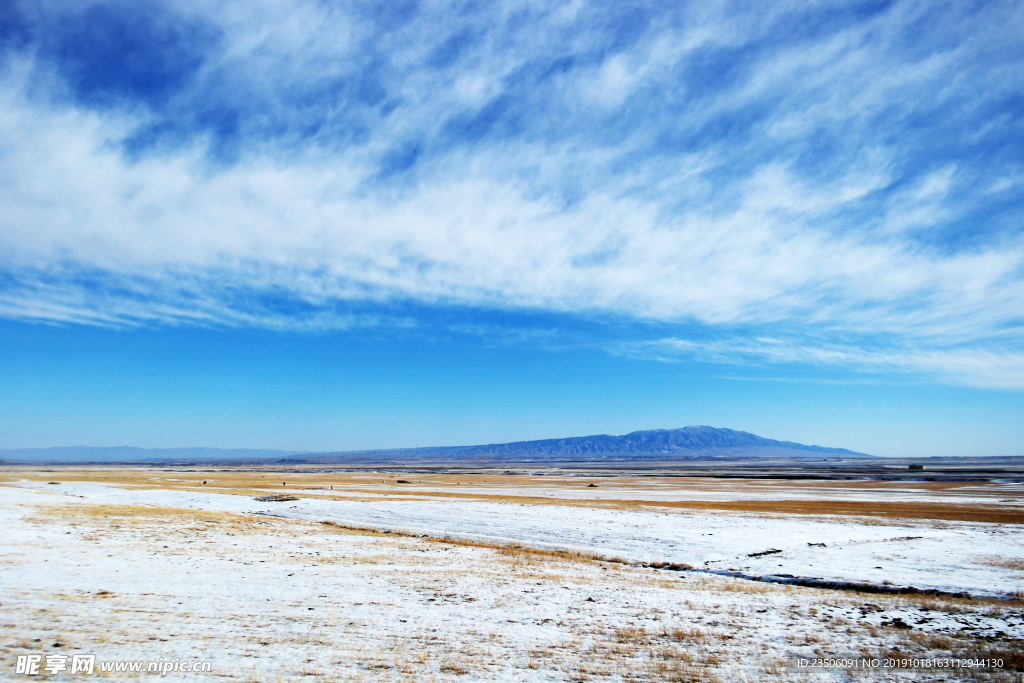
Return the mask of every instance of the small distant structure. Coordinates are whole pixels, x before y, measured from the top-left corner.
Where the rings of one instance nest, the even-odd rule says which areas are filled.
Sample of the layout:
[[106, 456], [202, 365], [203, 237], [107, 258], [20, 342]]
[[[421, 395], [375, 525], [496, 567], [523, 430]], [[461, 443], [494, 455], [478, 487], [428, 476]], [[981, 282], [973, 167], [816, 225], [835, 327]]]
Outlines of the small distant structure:
[[912, 471], [924, 471], [926, 468], [926, 466], [922, 464], [913, 464], [909, 465], [908, 469]]

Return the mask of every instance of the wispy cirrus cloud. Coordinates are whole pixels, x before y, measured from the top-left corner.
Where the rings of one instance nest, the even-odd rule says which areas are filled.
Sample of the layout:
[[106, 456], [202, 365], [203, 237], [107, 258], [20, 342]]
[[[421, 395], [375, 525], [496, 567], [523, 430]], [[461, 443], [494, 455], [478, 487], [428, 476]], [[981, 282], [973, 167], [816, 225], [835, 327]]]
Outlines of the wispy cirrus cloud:
[[979, 387], [1012, 390], [1024, 390], [1024, 354], [1014, 347], [995, 349], [972, 346], [954, 347], [934, 345], [898, 343], [890, 339], [863, 340], [859, 343], [795, 337], [770, 337], [753, 336], [745, 338], [718, 339], [697, 341], [672, 337], [650, 340], [612, 342], [605, 347], [612, 353], [643, 359], [672, 363], [690, 359], [734, 367], [773, 367], [777, 366], [831, 368], [841, 367], [859, 373], [859, 379], [935, 380]]
[[[1024, 315], [1024, 159], [1021, 155], [1022, 9], [1011, 1], [975, 7], [913, 3], [776, 4], [755, 10], [727, 3], [690, 5], [554, 3], [378, 6], [296, 0], [292, 2], [14, 3], [1, 20], [4, 45], [0, 101], [0, 315], [22, 319], [93, 324], [196, 324], [308, 329], [416, 323], [394, 306], [455, 307], [494, 311], [544, 311], [560, 315], [700, 326], [735, 335], [718, 350], [674, 337], [639, 344], [735, 360], [796, 361], [918, 372], [958, 382], [1024, 387], [1020, 340]], [[887, 350], [866, 352], [862, 338]]]

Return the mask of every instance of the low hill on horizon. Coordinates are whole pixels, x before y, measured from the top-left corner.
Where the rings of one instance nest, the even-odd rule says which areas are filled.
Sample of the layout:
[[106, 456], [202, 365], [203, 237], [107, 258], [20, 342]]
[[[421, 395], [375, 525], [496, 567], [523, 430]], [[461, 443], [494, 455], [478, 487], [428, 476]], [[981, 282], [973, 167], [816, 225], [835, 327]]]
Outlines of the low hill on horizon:
[[0, 449], [0, 462], [7, 464], [32, 463], [113, 463], [191, 461], [218, 461], [275, 458], [280, 458], [305, 452], [268, 449], [230, 449], [199, 447], [161, 448], [143, 448], [131, 446], [105, 447], [72, 446], [64, 447], [8, 449]]

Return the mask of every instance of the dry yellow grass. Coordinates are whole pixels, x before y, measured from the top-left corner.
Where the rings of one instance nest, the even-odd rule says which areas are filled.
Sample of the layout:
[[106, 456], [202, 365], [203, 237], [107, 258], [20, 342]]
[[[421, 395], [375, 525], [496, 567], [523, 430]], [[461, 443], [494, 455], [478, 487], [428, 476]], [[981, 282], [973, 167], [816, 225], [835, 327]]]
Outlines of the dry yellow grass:
[[742, 501], [682, 501], [662, 502], [657, 506], [678, 509], [713, 510], [767, 514], [788, 514], [806, 516], [845, 516], [878, 517], [893, 519], [942, 520], [1014, 524], [1024, 524], [1024, 508], [1005, 506], [951, 503], [906, 502], [896, 503], [880, 501], [786, 500], [746, 500]]
[[994, 556], [983, 559], [985, 563], [991, 566], [1024, 571], [1024, 560], [1018, 559], [1010, 559], [999, 556]]
[[[324, 471], [286, 473], [272, 469], [227, 468], [187, 471], [154, 467], [70, 466], [55, 468], [7, 467], [0, 469], [0, 481], [92, 481], [127, 487], [214, 491], [256, 497], [271, 492], [321, 498], [393, 499], [407, 497], [632, 509], [637, 507], [768, 515], [839, 516], [870, 517], [884, 524], [889, 520], [913, 520], [1024, 523], [1024, 492], [978, 482], [939, 482], [723, 480], [695, 477], [578, 477], [555, 474], [540, 476], [494, 474], [394, 474]], [[943, 502], [906, 500], [913, 492], [947, 497]], [[850, 493], [879, 495], [878, 500], [849, 500]], [[663, 500], [658, 497], [667, 493], [697, 499]], [[708, 496], [732, 499], [707, 500]], [[782, 500], [763, 500], [766, 495]], [[646, 493], [652, 497], [629, 497]]]
[[214, 524], [228, 523], [237, 525], [243, 522], [256, 523], [264, 522], [258, 516], [160, 506], [78, 503], [80, 504], [61, 504], [40, 506], [36, 508], [39, 519], [49, 518], [72, 519], [97, 519], [102, 518], [111, 522], [111, 528], [115, 528], [120, 524], [143, 524], [158, 520]]

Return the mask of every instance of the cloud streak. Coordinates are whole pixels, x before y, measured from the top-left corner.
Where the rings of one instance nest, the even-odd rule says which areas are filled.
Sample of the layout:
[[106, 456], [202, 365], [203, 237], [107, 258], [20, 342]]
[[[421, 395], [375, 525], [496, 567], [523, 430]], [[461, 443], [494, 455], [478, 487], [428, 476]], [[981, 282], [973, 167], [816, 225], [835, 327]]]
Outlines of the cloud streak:
[[[747, 332], [712, 356], [911, 370], [968, 383], [1024, 389], [1020, 339], [1024, 320], [1024, 160], [1021, 156], [1022, 11], [1016, 3], [990, 3], [975, 9], [914, 3], [779, 4], [757, 12], [729, 3], [687, 6], [506, 3], [480, 8], [421, 3], [382, 14], [366, 4], [293, 1], [289, 3], [167, 2], [147, 7], [107, 2], [21, 4], [4, 20], [0, 120], [0, 315], [27, 320], [97, 324], [201, 324], [308, 330], [412, 322], [393, 306], [450, 307], [624, 320]], [[883, 354], [856, 349], [862, 338], [888, 348]]]
[[841, 367], [860, 372], [862, 378], [905, 380], [935, 380], [971, 386], [1015, 391], [1024, 389], [1024, 354], [1016, 349], [991, 350], [968, 346], [958, 348], [884, 345], [875, 340], [863, 341], [859, 344], [808, 339], [804, 337], [757, 337], [696, 341], [671, 337], [653, 340], [619, 342], [608, 345], [607, 350], [614, 354], [671, 363], [694, 359], [704, 362], [737, 367], [806, 366], [832, 368]]

